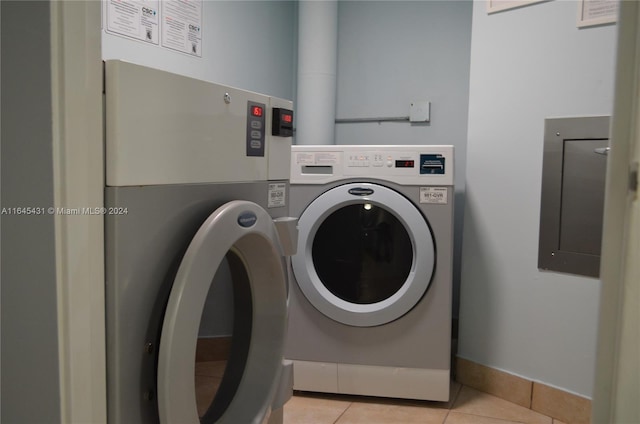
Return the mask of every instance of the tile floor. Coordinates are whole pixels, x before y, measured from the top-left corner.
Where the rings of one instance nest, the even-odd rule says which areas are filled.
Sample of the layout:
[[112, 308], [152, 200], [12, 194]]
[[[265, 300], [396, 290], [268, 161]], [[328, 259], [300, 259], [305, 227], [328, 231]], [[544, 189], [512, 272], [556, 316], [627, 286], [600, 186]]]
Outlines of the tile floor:
[[284, 424], [437, 424], [511, 424], [515, 423], [536, 424], [564, 424], [559, 421], [496, 397], [453, 382], [449, 403], [402, 400], [366, 397], [333, 395], [297, 392], [284, 408]]
[[[565, 424], [559, 421], [518, 405], [452, 381], [450, 401], [446, 403], [342, 395], [296, 392], [284, 409], [284, 424], [456, 424]], [[226, 365], [226, 361], [196, 362], [196, 391], [199, 413], [203, 414], [218, 388]]]
[[202, 417], [206, 411], [211, 402], [214, 398], [220, 384], [226, 368], [227, 360], [220, 360], [218, 361], [196, 362], [195, 369], [196, 400], [199, 416]]

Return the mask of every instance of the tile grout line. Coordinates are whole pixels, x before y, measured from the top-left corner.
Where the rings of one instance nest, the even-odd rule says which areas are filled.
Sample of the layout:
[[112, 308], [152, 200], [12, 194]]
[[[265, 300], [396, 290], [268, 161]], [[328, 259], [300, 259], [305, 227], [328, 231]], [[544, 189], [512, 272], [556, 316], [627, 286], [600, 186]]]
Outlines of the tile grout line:
[[533, 410], [533, 397], [534, 387], [534, 383], [535, 382], [531, 381], [531, 387], [529, 403], [529, 409], [532, 410]]
[[353, 404], [353, 402], [349, 402], [349, 404], [336, 419], [333, 423], [333, 424], [337, 424], [338, 422], [341, 418], [346, 412]]
[[471, 417], [488, 418], [495, 421], [500, 421], [511, 424], [527, 424], [526, 422], [522, 421], [516, 421], [509, 419], [502, 418], [484, 415], [481, 415], [477, 413], [462, 412], [458, 412], [458, 414]]
[[459, 386], [450, 400], [450, 405], [448, 409], [447, 407], [447, 413], [444, 418], [442, 424], [446, 424], [453, 407], [454, 407], [458, 397], [459, 397], [461, 390], [462, 392], [463, 385], [459, 383]]

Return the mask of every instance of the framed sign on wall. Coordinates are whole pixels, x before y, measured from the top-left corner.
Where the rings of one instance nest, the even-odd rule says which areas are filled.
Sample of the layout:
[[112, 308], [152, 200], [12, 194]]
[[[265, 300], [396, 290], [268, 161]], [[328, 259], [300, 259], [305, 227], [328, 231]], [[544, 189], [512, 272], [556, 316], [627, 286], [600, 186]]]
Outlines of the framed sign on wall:
[[619, 0], [581, 0], [578, 4], [578, 14], [577, 25], [579, 28], [591, 26], [615, 23], [617, 20], [619, 5]]
[[487, 13], [491, 14], [497, 12], [509, 9], [511, 9], [527, 5], [544, 1], [548, 0], [487, 0]]

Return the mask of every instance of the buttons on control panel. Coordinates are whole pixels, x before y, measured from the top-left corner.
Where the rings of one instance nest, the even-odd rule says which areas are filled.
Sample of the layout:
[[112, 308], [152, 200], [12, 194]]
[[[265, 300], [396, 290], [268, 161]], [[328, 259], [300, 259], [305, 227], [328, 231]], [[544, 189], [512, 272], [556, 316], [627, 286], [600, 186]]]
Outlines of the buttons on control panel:
[[246, 143], [246, 156], [253, 156], [264, 157], [265, 153], [265, 148], [264, 144], [265, 140], [265, 105], [263, 104], [249, 101], [247, 107]]
[[385, 162], [384, 154], [379, 153], [355, 153], [347, 155], [347, 167], [357, 167], [359, 168], [364, 167], [383, 167]]
[[377, 175], [401, 175], [417, 173], [419, 175], [440, 175], [445, 174], [445, 157], [441, 154], [421, 154], [405, 152], [395, 154], [391, 152], [344, 152], [345, 167], [350, 168], [358, 175], [368, 172]]
[[369, 167], [369, 155], [367, 154], [349, 154], [347, 158], [347, 166], [350, 167]]

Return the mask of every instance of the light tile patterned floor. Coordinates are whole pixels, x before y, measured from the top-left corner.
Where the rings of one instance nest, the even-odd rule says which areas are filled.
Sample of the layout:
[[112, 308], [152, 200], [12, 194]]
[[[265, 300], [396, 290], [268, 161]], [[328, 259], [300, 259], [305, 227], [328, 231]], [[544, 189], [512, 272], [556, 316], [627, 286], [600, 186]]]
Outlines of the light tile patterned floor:
[[196, 362], [195, 370], [196, 399], [199, 416], [202, 416], [206, 411], [218, 390], [226, 367], [226, 361], [212, 361], [208, 362]]
[[[284, 424], [450, 424], [565, 424], [559, 421], [518, 405], [452, 381], [449, 402], [433, 402], [341, 395], [296, 392], [284, 409]], [[216, 393], [225, 369], [226, 361], [196, 362], [196, 390], [199, 413], [203, 414]]]
[[452, 386], [451, 399], [448, 403], [403, 400], [296, 392], [292, 399], [284, 406], [284, 424], [411, 424], [415, 423], [429, 424], [562, 424], [560, 422], [531, 410], [454, 382]]

